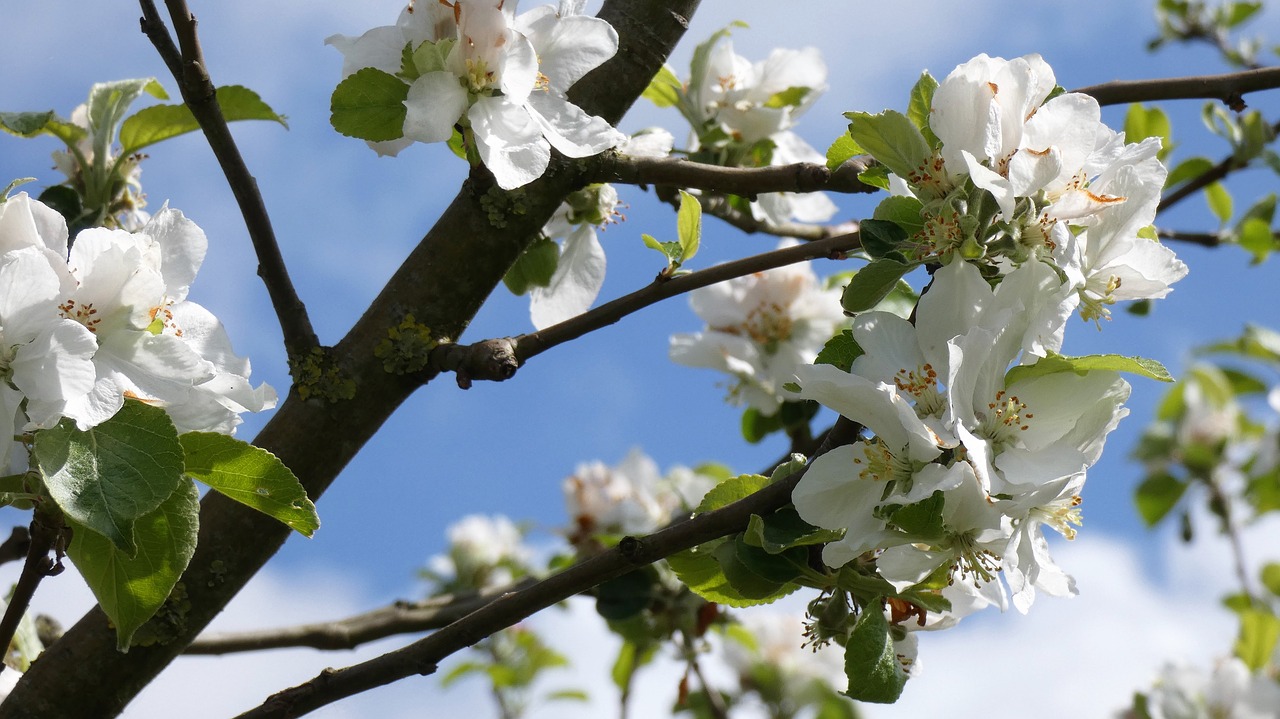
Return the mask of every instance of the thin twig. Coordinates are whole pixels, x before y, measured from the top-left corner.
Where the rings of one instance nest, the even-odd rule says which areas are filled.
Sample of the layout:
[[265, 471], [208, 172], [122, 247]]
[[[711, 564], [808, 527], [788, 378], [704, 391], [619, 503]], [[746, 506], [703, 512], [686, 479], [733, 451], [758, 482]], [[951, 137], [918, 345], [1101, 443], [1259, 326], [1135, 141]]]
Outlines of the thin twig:
[[289, 647], [307, 647], [324, 650], [352, 649], [362, 644], [391, 636], [437, 629], [465, 616], [498, 597], [531, 585], [535, 580], [529, 578], [504, 587], [457, 595], [445, 595], [418, 602], [398, 601], [388, 606], [339, 620], [254, 631], [216, 634], [201, 636], [184, 651], [191, 655], [215, 655]]
[[[1158, 205], [1157, 212], [1164, 211], [1208, 186], [1223, 179], [1233, 172], [1244, 168], [1249, 164], [1240, 162], [1233, 153], [1220, 161], [1211, 168], [1203, 173], [1182, 184], [1175, 190], [1164, 196]], [[1280, 133], [1280, 121], [1271, 126], [1273, 136]]]
[[1218, 247], [1226, 242], [1221, 233], [1198, 233], [1169, 230], [1157, 228], [1157, 236], [1164, 240], [1176, 241], [1208, 247]]
[[1210, 472], [1204, 479], [1210, 494], [1211, 503], [1220, 509], [1219, 515], [1222, 521], [1222, 532], [1226, 534], [1232, 550], [1235, 571], [1244, 595], [1252, 599], [1260, 596], [1253, 591], [1239, 525], [1235, 520], [1229, 498]]
[[758, 219], [751, 214], [733, 207], [725, 196], [710, 195], [698, 198], [705, 214], [718, 218], [747, 234], [763, 234], [809, 241], [821, 240], [855, 231], [858, 226], [854, 223], [843, 223], [836, 225], [790, 222], [777, 223]]
[[[789, 503], [792, 490], [804, 474], [803, 469], [737, 502], [639, 538], [627, 537], [612, 548], [518, 592], [506, 594], [468, 616], [409, 646], [343, 669], [325, 671], [305, 684], [277, 693], [256, 708], [240, 715], [240, 719], [262, 719], [268, 717], [297, 717], [350, 696], [411, 676], [432, 674], [444, 658], [539, 611], [636, 568], [645, 566], [675, 553], [744, 529], [751, 515], [771, 512]], [[855, 440], [861, 427], [841, 416], [818, 454]]]
[[181, 47], [175, 46], [153, 0], [140, 0], [142, 10], [141, 29], [155, 47], [177, 82], [183, 100], [201, 127], [237, 201], [259, 263], [258, 272], [267, 289], [284, 337], [285, 348], [290, 358], [306, 356], [318, 342], [305, 306], [292, 284], [269, 217], [255, 178], [249, 171], [231, 134], [216, 97], [214, 86], [208, 73], [198, 39], [196, 19], [187, 8], [185, 0], [165, 0]]
[[[38, 586], [45, 577], [59, 574], [63, 569], [61, 558], [61, 549], [57, 549], [57, 559], [50, 558], [49, 553], [58, 548], [63, 526], [60, 517], [37, 506], [32, 519], [25, 563], [0, 623], [0, 651], [7, 650], [30, 603]], [[0, 661], [0, 672], [7, 666]]]
[[432, 350], [428, 362], [430, 377], [441, 371], [455, 371], [460, 387], [467, 388], [474, 379], [501, 381], [513, 376], [518, 368], [531, 358], [549, 349], [615, 323], [625, 317], [660, 301], [697, 289], [738, 277], [804, 261], [821, 258], [841, 258], [845, 253], [860, 247], [860, 235], [854, 232], [848, 234], [755, 255], [684, 275], [668, 278], [659, 277], [647, 286], [575, 317], [542, 330], [512, 338], [501, 338], [486, 340], [469, 345], [443, 344]]
[[806, 192], [825, 191], [848, 193], [875, 193], [879, 188], [860, 182], [858, 175], [871, 159], [863, 157], [855, 158], [834, 172], [823, 165], [812, 163], [801, 163], [753, 168], [743, 167], [727, 167], [674, 158], [657, 158], [635, 157], [613, 153], [603, 157], [596, 163], [592, 181], [642, 185], [665, 185], [740, 196], [753, 199], [760, 194], [776, 192]]
[[1218, 99], [1238, 112], [1245, 108], [1243, 94], [1280, 87], [1280, 66], [1221, 74], [1173, 78], [1124, 81], [1114, 81], [1080, 88], [1073, 91], [1093, 96], [1102, 106], [1136, 102], [1183, 99]]

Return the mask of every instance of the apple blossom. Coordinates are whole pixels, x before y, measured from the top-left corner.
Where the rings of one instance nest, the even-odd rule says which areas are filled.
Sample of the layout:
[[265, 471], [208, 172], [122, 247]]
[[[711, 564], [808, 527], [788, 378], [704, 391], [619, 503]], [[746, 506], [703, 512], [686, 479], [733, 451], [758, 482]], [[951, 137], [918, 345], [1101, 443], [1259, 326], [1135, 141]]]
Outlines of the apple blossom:
[[683, 468], [674, 468], [664, 480], [655, 461], [638, 449], [632, 449], [617, 467], [611, 468], [598, 461], [579, 465], [573, 475], [565, 479], [562, 486], [570, 520], [569, 540], [577, 546], [585, 546], [595, 535], [641, 535], [655, 531], [671, 521], [679, 511], [691, 509], [714, 483], [711, 478]]
[[610, 184], [595, 184], [571, 194], [543, 228], [543, 236], [550, 238], [563, 238], [556, 268], [547, 286], [530, 287], [530, 314], [535, 328], [540, 330], [585, 312], [594, 301], [603, 283], [606, 269], [606, 257], [595, 230], [614, 221], [619, 203], [617, 192]]
[[807, 262], [759, 272], [691, 292], [690, 305], [707, 324], [707, 330], [698, 333], [673, 335], [670, 342], [670, 358], [680, 364], [717, 369], [730, 374], [735, 379], [728, 389], [733, 403], [744, 403], [766, 414], [775, 414], [785, 398], [782, 385], [789, 382], [799, 367], [812, 362], [823, 345], [845, 320], [838, 301], [839, 289], [823, 289]]
[[428, 560], [428, 573], [443, 583], [445, 591], [480, 590], [507, 585], [518, 575], [527, 574], [533, 552], [523, 544], [523, 533], [507, 516], [467, 515], [447, 528], [449, 547], [447, 554], [434, 556]]

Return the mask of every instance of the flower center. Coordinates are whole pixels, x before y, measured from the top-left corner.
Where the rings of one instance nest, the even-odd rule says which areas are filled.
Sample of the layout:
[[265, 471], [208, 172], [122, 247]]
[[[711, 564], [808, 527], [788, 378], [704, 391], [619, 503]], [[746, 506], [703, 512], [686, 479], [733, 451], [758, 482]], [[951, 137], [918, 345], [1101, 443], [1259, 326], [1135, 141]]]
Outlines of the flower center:
[[900, 391], [911, 396], [916, 402], [917, 414], [921, 416], [930, 416], [941, 412], [945, 405], [942, 395], [938, 388], [937, 373], [930, 363], [925, 363], [919, 367], [911, 370], [904, 368], [898, 369], [893, 378], [894, 385]]
[[964, 581], [971, 577], [974, 587], [981, 587], [983, 583], [990, 582], [1001, 569], [1001, 557], [979, 545], [971, 533], [966, 532], [953, 536], [957, 556], [951, 567], [949, 583], [953, 583], [957, 577]]
[[1027, 411], [1028, 406], [1015, 395], [1008, 395], [1004, 389], [996, 393], [994, 401], [987, 404], [987, 412], [980, 419], [978, 434], [992, 441], [996, 450], [1018, 444], [1018, 434], [1031, 428], [1029, 422], [1035, 415]]
[[79, 322], [92, 332], [96, 333], [102, 318], [97, 316], [99, 311], [91, 303], [81, 304], [72, 299], [69, 299], [57, 306], [63, 317]]
[[1073, 495], [1068, 503], [1033, 509], [1032, 514], [1043, 523], [1052, 527], [1068, 540], [1073, 540], [1077, 533], [1075, 527], [1082, 526], [1082, 513], [1078, 506], [1083, 502], [1079, 495]]

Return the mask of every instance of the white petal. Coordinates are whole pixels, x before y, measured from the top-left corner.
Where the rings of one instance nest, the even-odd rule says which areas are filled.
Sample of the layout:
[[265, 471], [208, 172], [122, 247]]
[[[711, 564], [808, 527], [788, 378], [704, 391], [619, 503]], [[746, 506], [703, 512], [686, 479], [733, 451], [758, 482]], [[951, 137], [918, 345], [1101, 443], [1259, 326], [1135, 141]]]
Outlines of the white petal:
[[406, 113], [403, 129], [405, 138], [424, 143], [443, 142], [449, 140], [458, 121], [467, 107], [468, 95], [456, 76], [448, 72], [439, 71], [422, 75], [411, 84], [405, 101]]
[[153, 240], [159, 247], [161, 260], [160, 271], [165, 283], [167, 297], [176, 303], [184, 300], [206, 254], [208, 242], [205, 233], [192, 221], [184, 216], [182, 212], [170, 208], [166, 205], [154, 215], [141, 232]]
[[969, 175], [976, 186], [990, 192], [1000, 207], [1002, 219], [1007, 222], [1012, 220], [1016, 199], [1015, 195], [1009, 180], [981, 164], [972, 154], [966, 150], [961, 152], [962, 158]]
[[905, 449], [913, 461], [927, 462], [938, 456], [937, 437], [917, 417], [913, 407], [903, 400], [891, 385], [872, 382], [862, 377], [845, 372], [833, 366], [824, 364], [802, 366], [796, 371], [802, 389], [798, 396], [807, 399], [813, 399], [872, 430], [895, 454]]
[[594, 301], [604, 281], [606, 266], [606, 258], [593, 227], [584, 225], [579, 227], [565, 239], [563, 250], [556, 269], [547, 287], [534, 287], [531, 291], [531, 318], [535, 328], [540, 330], [580, 314], [588, 309]]
[[79, 400], [90, 392], [95, 385], [96, 375], [92, 358], [98, 347], [96, 339], [88, 329], [74, 321], [64, 320], [48, 327], [34, 338], [32, 342], [19, 348], [11, 364], [13, 382], [28, 398], [27, 412], [33, 427], [46, 428], [57, 424], [68, 402]]
[[542, 130], [523, 106], [513, 104], [501, 97], [481, 98], [470, 109], [467, 114], [473, 128], [482, 160], [493, 174], [498, 185], [504, 189], [515, 189], [541, 177], [550, 161], [550, 146], [542, 135]]
[[615, 55], [618, 48], [618, 35], [609, 22], [593, 17], [576, 15], [562, 18], [555, 22], [544, 22], [536, 24], [529, 32], [529, 39], [537, 53], [540, 72], [548, 79], [550, 88], [553, 92], [564, 93], [583, 76]]
[[532, 117], [542, 129], [543, 133], [552, 146], [568, 157], [579, 158], [594, 155], [625, 142], [627, 138], [603, 119], [589, 114], [566, 99], [553, 93], [535, 92], [528, 97], [528, 107]]
[[401, 28], [394, 26], [381, 26], [370, 29], [358, 37], [339, 35], [333, 35], [325, 39], [324, 43], [333, 47], [343, 54], [343, 65], [341, 75], [344, 79], [362, 68], [372, 67], [394, 75], [401, 70], [402, 55], [407, 41]]

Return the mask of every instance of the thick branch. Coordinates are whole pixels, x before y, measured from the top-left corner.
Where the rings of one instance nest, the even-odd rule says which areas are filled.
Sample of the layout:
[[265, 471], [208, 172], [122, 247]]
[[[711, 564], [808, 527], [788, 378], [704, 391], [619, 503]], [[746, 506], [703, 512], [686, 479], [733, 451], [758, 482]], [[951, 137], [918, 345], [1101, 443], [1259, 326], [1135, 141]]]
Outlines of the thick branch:
[[441, 345], [432, 351], [429, 364], [431, 372], [452, 371], [457, 372], [459, 387], [468, 388], [472, 379], [489, 379], [497, 381], [508, 379], [529, 359], [549, 349], [615, 323], [627, 316], [663, 300], [723, 281], [783, 266], [820, 258], [842, 258], [845, 253], [860, 247], [860, 235], [856, 232], [760, 254], [671, 278], [659, 277], [643, 288], [543, 330], [513, 338], [490, 339], [470, 345]]
[[1093, 96], [1102, 106], [1137, 102], [1182, 99], [1216, 99], [1222, 101], [1234, 110], [1241, 111], [1245, 108], [1243, 94], [1280, 87], [1280, 66], [1222, 74], [1163, 79], [1116, 81], [1080, 88], [1073, 91]]
[[859, 167], [865, 169], [868, 158], [856, 158], [833, 172], [824, 165], [808, 163], [751, 168], [718, 166], [674, 158], [632, 157], [615, 153], [601, 158], [592, 181], [645, 185], [663, 185], [736, 195], [753, 199], [760, 194], [775, 192], [806, 192], [825, 191], [848, 193], [871, 193], [879, 190], [858, 180]]
[[290, 358], [305, 356], [318, 343], [305, 306], [292, 284], [269, 217], [255, 178], [250, 173], [231, 134], [215, 94], [215, 89], [206, 68], [196, 29], [196, 19], [187, 8], [185, 0], [165, 0], [181, 47], [175, 46], [152, 0], [140, 0], [143, 14], [141, 29], [155, 47], [177, 82], [183, 99], [202, 129], [236, 199], [259, 262], [258, 273], [266, 287], [283, 334], [286, 351]]
[[[472, 614], [406, 647], [344, 669], [328, 670], [307, 683], [276, 694], [259, 707], [240, 715], [240, 719], [300, 716], [346, 697], [417, 674], [430, 675], [444, 658], [543, 609], [613, 578], [699, 544], [743, 530], [752, 514], [765, 514], [786, 505], [797, 482], [805, 474], [804, 469], [740, 501], [640, 538], [626, 537], [615, 547], [518, 592], [506, 594]], [[860, 427], [841, 417], [818, 454], [855, 440]]]
[[325, 650], [352, 649], [362, 644], [392, 636], [438, 629], [461, 618], [501, 596], [534, 584], [533, 578], [511, 585], [479, 592], [435, 597], [419, 602], [398, 601], [391, 605], [340, 620], [256, 631], [202, 635], [185, 650], [187, 655], [215, 655], [289, 647], [307, 647]]
[[[575, 164], [563, 163], [520, 193], [523, 214], [508, 213], [501, 228], [490, 220], [494, 207], [512, 199], [492, 186], [485, 173], [473, 176], [342, 341], [324, 357], [326, 376], [354, 389], [355, 399], [344, 399], [320, 385], [307, 401], [294, 389], [254, 441], [292, 468], [311, 498], [318, 499], [357, 452], [422, 381], [388, 372], [373, 351], [408, 312], [443, 336], [459, 338], [478, 309], [567, 194], [585, 182]], [[189, 594], [180, 626], [165, 627], [173, 636], [168, 642], [132, 647], [126, 655], [116, 651], [114, 630], [96, 607], [44, 653], [0, 706], [0, 719], [37, 716], [46, 719], [114, 716], [192, 641], [280, 547], [291, 531], [282, 524], [212, 492], [202, 500], [198, 548], [182, 578], [183, 585], [200, 589]], [[600, 14], [618, 31], [622, 47], [616, 57], [578, 82], [570, 92], [571, 101], [615, 124], [652, 79], [685, 29], [698, 0], [607, 0]]]

